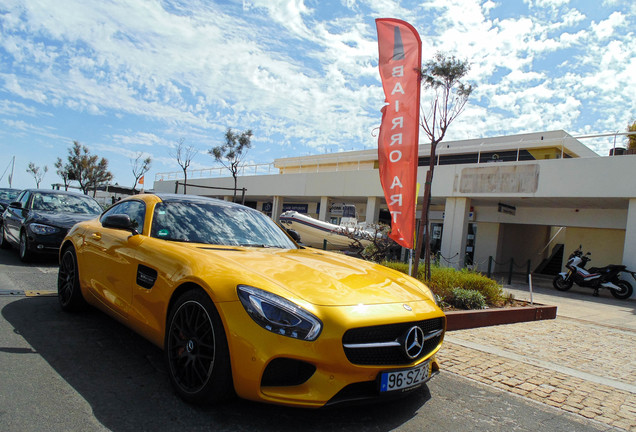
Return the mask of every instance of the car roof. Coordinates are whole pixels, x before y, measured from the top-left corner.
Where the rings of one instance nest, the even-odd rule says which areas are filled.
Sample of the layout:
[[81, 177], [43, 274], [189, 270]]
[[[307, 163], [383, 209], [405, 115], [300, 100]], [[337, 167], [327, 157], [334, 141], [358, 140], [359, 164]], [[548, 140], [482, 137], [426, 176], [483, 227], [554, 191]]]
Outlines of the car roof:
[[92, 199], [94, 198], [90, 196], [82, 193], [70, 191], [51, 189], [37, 189], [33, 188], [35, 189], [24, 189], [24, 191], [27, 191], [32, 193], [51, 194], [59, 194], [86, 197]]
[[221, 206], [234, 207], [243, 209], [250, 208], [241, 204], [209, 197], [207, 197], [196, 195], [179, 194], [161, 193], [152, 193], [156, 196], [163, 202], [183, 202], [205, 204], [213, 204]]

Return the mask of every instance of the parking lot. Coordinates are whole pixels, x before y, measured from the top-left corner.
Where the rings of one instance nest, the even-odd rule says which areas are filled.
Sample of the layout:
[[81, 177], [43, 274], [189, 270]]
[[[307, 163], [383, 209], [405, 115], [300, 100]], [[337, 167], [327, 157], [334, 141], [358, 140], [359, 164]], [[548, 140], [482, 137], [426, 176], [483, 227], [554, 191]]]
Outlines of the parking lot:
[[[535, 431], [539, 429], [563, 431], [619, 430], [619, 428], [526, 398], [466, 376], [447, 360], [448, 365], [423, 391], [413, 397], [366, 406], [339, 407], [319, 410], [304, 410], [259, 404], [236, 399], [215, 407], [193, 407], [179, 400], [171, 390], [160, 350], [115, 321], [95, 310], [76, 315], [65, 314], [60, 310], [54, 293], [57, 270], [55, 260], [25, 265], [19, 262], [14, 251], [0, 251], [0, 422], [3, 431], [46, 430], [113, 430], [117, 431], [140, 430], [247, 430], [422, 431], [464, 430], [469, 431]], [[455, 335], [449, 335], [449, 351], [442, 352], [442, 359], [459, 351], [450, 348]]]

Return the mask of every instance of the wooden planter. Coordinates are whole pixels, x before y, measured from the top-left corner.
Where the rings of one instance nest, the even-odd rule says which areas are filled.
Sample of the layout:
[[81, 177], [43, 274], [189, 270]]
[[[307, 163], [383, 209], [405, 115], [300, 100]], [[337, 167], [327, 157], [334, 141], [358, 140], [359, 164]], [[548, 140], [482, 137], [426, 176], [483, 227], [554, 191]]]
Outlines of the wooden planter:
[[477, 310], [455, 311], [451, 311], [445, 312], [447, 319], [447, 331], [459, 330], [473, 328], [505, 324], [550, 319], [555, 319], [557, 315], [557, 306], [551, 306], [534, 304], [520, 307], [498, 308]]

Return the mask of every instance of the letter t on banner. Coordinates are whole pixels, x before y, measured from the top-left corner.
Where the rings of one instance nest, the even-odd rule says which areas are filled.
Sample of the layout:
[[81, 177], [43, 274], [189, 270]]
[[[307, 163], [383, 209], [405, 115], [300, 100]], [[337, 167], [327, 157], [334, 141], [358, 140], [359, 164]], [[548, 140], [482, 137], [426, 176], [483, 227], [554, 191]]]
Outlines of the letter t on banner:
[[410, 249], [414, 248], [416, 192], [419, 140], [420, 70], [421, 72], [421, 41], [417, 31], [409, 24], [398, 19], [383, 18], [376, 20], [379, 50], [379, 69], [385, 96], [386, 105], [382, 109], [382, 119], [378, 141], [379, 174], [386, 201], [391, 215], [391, 232], [390, 237], [403, 247]]

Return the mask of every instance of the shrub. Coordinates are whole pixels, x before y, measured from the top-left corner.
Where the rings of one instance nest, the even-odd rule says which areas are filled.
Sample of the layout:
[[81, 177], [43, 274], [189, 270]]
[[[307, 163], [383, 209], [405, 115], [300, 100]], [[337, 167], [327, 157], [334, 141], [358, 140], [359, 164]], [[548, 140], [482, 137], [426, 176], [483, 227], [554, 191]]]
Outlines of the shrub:
[[[485, 299], [487, 305], [492, 306], [499, 305], [505, 302], [504, 297], [503, 290], [500, 284], [476, 271], [467, 269], [457, 270], [452, 268], [435, 266], [431, 267], [431, 280], [428, 282], [424, 282], [423, 265], [418, 268], [418, 279], [428, 285], [432, 292], [441, 298], [444, 302], [449, 303], [451, 298], [453, 289], [458, 288], [475, 291], [481, 294]], [[386, 262], [382, 265], [408, 274], [408, 264], [397, 262]]]
[[451, 292], [449, 303], [453, 306], [460, 309], [483, 309], [487, 306], [485, 296], [479, 292], [474, 290], [458, 288], [454, 288]]

